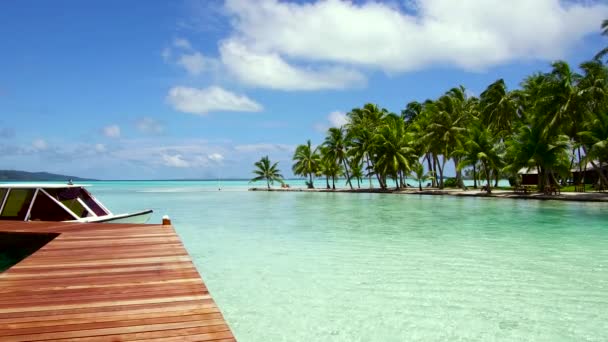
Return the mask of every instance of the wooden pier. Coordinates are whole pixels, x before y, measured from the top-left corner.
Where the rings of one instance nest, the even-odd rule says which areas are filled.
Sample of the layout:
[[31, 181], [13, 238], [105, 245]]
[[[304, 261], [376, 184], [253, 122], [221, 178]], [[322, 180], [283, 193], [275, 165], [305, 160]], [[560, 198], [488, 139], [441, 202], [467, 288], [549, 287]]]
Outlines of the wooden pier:
[[0, 221], [0, 232], [55, 233], [59, 235], [39, 250], [0, 275], [0, 341], [167, 341], [235, 341], [234, 336], [194, 266], [189, 256], [171, 225], [159, 225]]

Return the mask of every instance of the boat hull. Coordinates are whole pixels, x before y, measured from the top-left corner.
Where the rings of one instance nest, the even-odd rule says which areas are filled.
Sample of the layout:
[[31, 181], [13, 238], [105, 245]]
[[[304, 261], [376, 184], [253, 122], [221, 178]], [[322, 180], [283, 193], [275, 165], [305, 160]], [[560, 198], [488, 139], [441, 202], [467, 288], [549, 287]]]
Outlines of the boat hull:
[[98, 217], [81, 220], [81, 222], [109, 223], [146, 223], [150, 218], [154, 210], [146, 210], [138, 212], [129, 214], [111, 215]]

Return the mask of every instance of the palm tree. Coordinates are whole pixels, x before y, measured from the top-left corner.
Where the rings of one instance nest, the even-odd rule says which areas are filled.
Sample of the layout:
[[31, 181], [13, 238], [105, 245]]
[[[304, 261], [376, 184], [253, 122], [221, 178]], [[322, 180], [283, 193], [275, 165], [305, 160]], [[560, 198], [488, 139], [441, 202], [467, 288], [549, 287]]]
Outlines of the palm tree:
[[417, 162], [412, 166], [411, 175], [418, 183], [419, 185], [419, 190], [422, 191], [422, 182], [429, 180], [433, 178], [431, 174], [431, 172], [425, 173], [424, 170], [422, 163], [418, 162]]
[[277, 168], [278, 162], [271, 165], [271, 163], [268, 156], [264, 156], [258, 161], [253, 164], [256, 168], [253, 172], [256, 176], [250, 181], [253, 182], [266, 180], [268, 189], [270, 189], [270, 185], [275, 183], [275, 181], [283, 184], [283, 177], [280, 173], [280, 170]]
[[[585, 131], [578, 133], [582, 138], [585, 151], [589, 158], [593, 166], [598, 171], [601, 189], [608, 185], [608, 180], [602, 170], [608, 161], [608, 113], [605, 106], [605, 110], [597, 112], [594, 119], [587, 123]], [[599, 163], [597, 165], [595, 161]]]
[[551, 136], [544, 133], [544, 128], [534, 124], [522, 126], [517, 134], [508, 143], [507, 158], [510, 162], [504, 171], [515, 174], [523, 168], [536, 168], [539, 176], [539, 187], [541, 191], [547, 186], [552, 183], [556, 183], [555, 175], [562, 175], [569, 174], [569, 164], [568, 149], [570, 145], [568, 136], [562, 135]]
[[519, 119], [519, 108], [517, 98], [518, 92], [509, 92], [503, 79], [499, 79], [487, 87], [485, 91], [480, 94], [480, 104], [481, 119], [484, 125], [491, 129], [494, 133], [502, 137], [509, 135], [513, 132], [514, 125]]
[[355, 162], [351, 160], [350, 168], [351, 172], [350, 175], [351, 179], [353, 178], [357, 180], [357, 188], [359, 189], [361, 188], [360, 184], [364, 176], [362, 164], [360, 163], [355, 163]]
[[340, 165], [334, 159], [324, 156], [321, 158], [320, 169], [320, 173], [326, 176], [327, 189], [330, 189], [329, 182], [330, 177], [332, 181], [331, 189], [336, 190], [335, 181], [336, 177], [342, 176], [342, 170]]
[[[596, 54], [595, 58], [596, 60], [600, 60], [603, 59], [604, 56], [608, 55], [608, 47], [605, 47]], [[602, 33], [602, 35], [607, 36], [608, 36], [608, 19], [604, 19], [601, 25]]]
[[454, 152], [459, 150], [462, 144], [462, 140], [463, 134], [466, 130], [467, 124], [472, 118], [477, 106], [477, 99], [467, 97], [464, 87], [460, 86], [452, 89], [442, 96], [436, 101], [427, 105], [430, 115], [430, 122], [427, 133], [423, 138], [427, 141], [431, 141], [435, 148], [440, 151], [442, 158], [442, 163], [438, 164], [440, 177], [439, 184], [440, 188], [443, 188], [443, 174], [446, 162], [449, 158], [453, 159], [456, 170], [456, 174], [459, 187], [464, 188], [461, 172], [457, 168], [460, 156]]
[[466, 151], [463, 158], [457, 167], [461, 169], [466, 166], [472, 165], [474, 166], [479, 162], [480, 162], [487, 181], [486, 190], [487, 194], [491, 193], [491, 178], [492, 172], [497, 173], [502, 166], [502, 162], [500, 152], [500, 147], [497, 143], [496, 137], [487, 127], [483, 127], [478, 124], [470, 126], [468, 138], [464, 145]]
[[297, 146], [293, 158], [295, 162], [292, 168], [295, 175], [301, 175], [310, 179], [307, 183], [308, 188], [314, 188], [313, 178], [320, 170], [320, 157], [318, 153], [317, 148], [313, 149], [311, 145], [311, 141], [309, 139], [306, 144]]
[[[405, 133], [405, 125], [402, 119], [393, 113], [385, 119], [385, 124], [380, 127], [375, 138], [375, 144], [378, 155], [378, 159], [374, 170], [385, 180], [387, 176], [391, 176], [397, 184], [397, 188], [404, 186], [404, 174], [409, 173], [414, 160], [418, 158], [414, 155], [415, 150], [411, 146], [410, 141], [411, 137]], [[386, 181], [384, 181], [384, 188], [386, 188]]]
[[347, 163], [347, 156], [345, 136], [343, 128], [330, 128], [324, 142], [324, 147], [325, 151], [324, 156], [343, 166], [347, 178], [347, 182], [352, 191], [353, 187], [350, 180], [350, 176]]

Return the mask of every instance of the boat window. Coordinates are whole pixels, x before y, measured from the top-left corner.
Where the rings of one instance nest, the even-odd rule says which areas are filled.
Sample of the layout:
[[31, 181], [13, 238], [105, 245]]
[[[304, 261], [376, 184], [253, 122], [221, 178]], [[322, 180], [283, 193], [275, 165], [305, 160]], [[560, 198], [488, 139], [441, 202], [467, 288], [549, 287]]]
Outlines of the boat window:
[[44, 189], [47, 193], [60, 202], [64, 205], [79, 217], [88, 217], [88, 212], [84, 206], [78, 201], [78, 197], [81, 192], [81, 188], [74, 188], [50, 189]]
[[46, 195], [40, 192], [36, 198], [32, 207], [29, 220], [34, 221], [61, 221], [74, 220], [75, 218], [71, 215], [63, 208]]
[[8, 195], [6, 202], [2, 211], [0, 214], [0, 219], [5, 220], [24, 220], [26, 215], [29, 208], [30, 203], [34, 194], [34, 189], [11, 189]]
[[109, 213], [100, 206], [92, 197], [92, 196], [86, 189], [82, 188], [82, 190], [79, 195], [82, 201], [98, 216], [103, 216], [109, 214]]

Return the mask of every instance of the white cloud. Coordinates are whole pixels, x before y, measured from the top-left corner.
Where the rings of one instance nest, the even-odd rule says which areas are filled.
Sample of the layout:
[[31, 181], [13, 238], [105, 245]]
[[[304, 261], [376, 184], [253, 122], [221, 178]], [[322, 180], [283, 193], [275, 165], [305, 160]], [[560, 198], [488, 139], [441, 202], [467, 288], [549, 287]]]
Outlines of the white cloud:
[[115, 125], [110, 125], [103, 128], [103, 133], [106, 137], [113, 138], [119, 138], [121, 134], [121, 130], [119, 126], [114, 124]]
[[[608, 4], [596, 1], [579, 2], [554, 0], [458, 0], [411, 0], [407, 13], [396, 5], [370, 1], [361, 3], [334, 0], [299, 3], [271, 0], [252, 1], [246, 0], [227, 0], [225, 6], [234, 29], [231, 35], [220, 46], [220, 54], [228, 70], [244, 83], [264, 87], [291, 90], [342, 88], [361, 77], [352, 67], [396, 73], [422, 69], [434, 65], [450, 65], [469, 70], [476, 70], [517, 60], [550, 60], [564, 57], [566, 52], [588, 34], [599, 31], [599, 23], [608, 16]], [[286, 59], [298, 61], [311, 67], [297, 68], [286, 63]], [[286, 73], [296, 81], [291, 81], [275, 75], [277, 71]], [[318, 65], [334, 65], [327, 70], [318, 69]], [[344, 69], [332, 73], [333, 67]]]
[[170, 89], [166, 100], [172, 105], [174, 109], [182, 112], [195, 114], [204, 115], [210, 112], [228, 111], [245, 112], [257, 112], [262, 110], [262, 106], [254, 101], [243, 95], [238, 95], [216, 86], [201, 89], [178, 86]]
[[348, 122], [348, 118], [346, 114], [346, 113], [339, 111], [333, 111], [335, 112], [331, 112], [328, 116], [328, 120], [332, 127], [336, 127], [338, 128], [343, 126], [347, 124]]
[[208, 159], [216, 162], [220, 162], [224, 160], [224, 156], [222, 154], [216, 153], [212, 153], [208, 155]]
[[163, 164], [166, 166], [178, 168], [185, 168], [190, 166], [190, 164], [188, 161], [184, 160], [181, 154], [170, 155], [168, 154], [162, 154]]
[[46, 141], [42, 139], [35, 139], [32, 143], [32, 147], [37, 150], [41, 151], [42, 150], [46, 150], [48, 147], [48, 145]]
[[174, 47], [183, 49], [188, 50], [192, 49], [192, 47], [190, 43], [187, 39], [183, 38], [175, 38], [173, 42], [173, 45]]
[[97, 152], [102, 153], [106, 151], [106, 148], [104, 144], [98, 143], [94, 145], [94, 147]]
[[153, 134], [158, 134], [163, 132], [165, 128], [163, 124], [160, 122], [152, 118], [148, 117], [143, 117], [136, 121], [135, 125], [138, 130], [144, 133]]
[[348, 118], [345, 112], [339, 111], [334, 111], [329, 113], [327, 117], [327, 121], [314, 124], [313, 129], [321, 133], [326, 133], [328, 129], [333, 127], [338, 128], [342, 127], [348, 123]]
[[212, 58], [207, 57], [203, 56], [200, 52], [195, 52], [191, 54], [183, 54], [177, 59], [176, 63], [181, 66], [190, 74], [195, 76], [200, 74], [204, 71], [210, 70], [214, 69], [218, 67], [218, 61]]
[[220, 47], [221, 60], [229, 73], [242, 83], [252, 86], [275, 89], [290, 90], [343, 89], [363, 85], [366, 77], [360, 72], [344, 66], [321, 66], [297, 67], [286, 62], [278, 53], [256, 52], [237, 40], [232, 39], [224, 42]]

